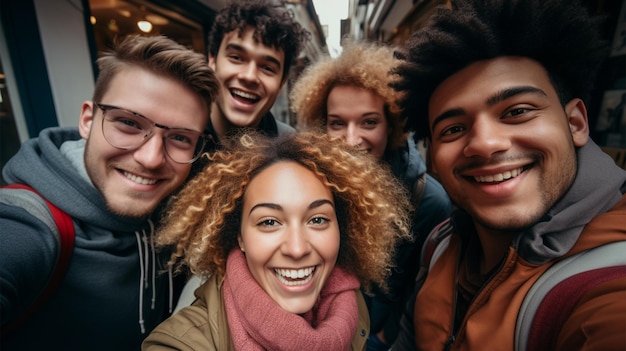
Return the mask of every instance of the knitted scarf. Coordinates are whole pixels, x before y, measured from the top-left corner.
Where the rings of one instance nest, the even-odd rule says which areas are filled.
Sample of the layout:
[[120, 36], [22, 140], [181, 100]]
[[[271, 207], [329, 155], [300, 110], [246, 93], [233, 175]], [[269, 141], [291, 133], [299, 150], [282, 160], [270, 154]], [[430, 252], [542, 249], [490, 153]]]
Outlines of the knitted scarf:
[[299, 315], [285, 311], [265, 292], [250, 273], [244, 255], [237, 249], [233, 249], [228, 257], [223, 287], [224, 299], [228, 323], [234, 345], [236, 350], [349, 350], [358, 324], [358, 310], [355, 291], [359, 288], [358, 280], [338, 267], [334, 268], [320, 293], [318, 300], [311, 310], [303, 315]]

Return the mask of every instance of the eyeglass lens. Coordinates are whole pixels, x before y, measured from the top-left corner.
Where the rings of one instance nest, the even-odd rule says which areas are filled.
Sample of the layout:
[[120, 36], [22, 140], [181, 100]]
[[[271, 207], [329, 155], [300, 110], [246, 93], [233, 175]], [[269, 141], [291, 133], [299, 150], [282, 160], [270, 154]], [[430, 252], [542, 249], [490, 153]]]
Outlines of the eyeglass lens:
[[103, 121], [103, 133], [107, 141], [113, 146], [117, 148], [129, 150], [138, 148], [150, 138], [154, 132], [155, 126], [164, 129], [163, 137], [165, 150], [169, 157], [177, 163], [190, 163], [196, 160], [202, 151], [204, 146], [205, 140], [202, 134], [180, 128], [170, 128], [158, 126], [155, 123], [144, 117], [122, 109], [115, 108], [105, 109]]

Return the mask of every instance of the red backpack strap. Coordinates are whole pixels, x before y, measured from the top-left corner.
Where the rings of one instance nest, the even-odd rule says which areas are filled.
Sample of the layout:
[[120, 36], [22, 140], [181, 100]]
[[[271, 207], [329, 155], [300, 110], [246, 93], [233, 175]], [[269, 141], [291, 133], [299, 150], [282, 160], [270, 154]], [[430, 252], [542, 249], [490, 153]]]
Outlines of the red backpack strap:
[[619, 278], [626, 277], [626, 266], [613, 266], [591, 270], [577, 274], [561, 282], [546, 295], [536, 312], [528, 337], [528, 350], [555, 350], [556, 337], [559, 333], [561, 326], [565, 324], [573, 309], [586, 292], [595, 287], [603, 283]]
[[11, 184], [2, 187], [7, 188], [28, 190], [38, 195], [44, 200], [50, 211], [59, 231], [60, 239], [60, 249], [56, 264], [52, 275], [47, 285], [37, 298], [25, 312], [13, 321], [2, 327], [2, 335], [7, 334], [16, 329], [44, 304], [56, 290], [60, 284], [69, 266], [73, 251], [75, 239], [74, 225], [71, 217], [46, 199], [30, 186], [22, 184]]
[[567, 258], [553, 265], [535, 282], [527, 294], [521, 307], [518, 316], [515, 335], [515, 350], [521, 351], [532, 350], [553, 350], [561, 328], [580, 299], [591, 289], [606, 282], [619, 278], [626, 277], [626, 240], [610, 243], [588, 250]]

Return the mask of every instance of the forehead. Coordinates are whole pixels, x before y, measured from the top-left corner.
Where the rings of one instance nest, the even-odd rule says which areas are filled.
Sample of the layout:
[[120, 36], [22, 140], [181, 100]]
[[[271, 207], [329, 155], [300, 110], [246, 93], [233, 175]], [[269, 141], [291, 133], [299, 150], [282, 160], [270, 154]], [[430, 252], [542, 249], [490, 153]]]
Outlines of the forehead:
[[326, 198], [332, 202], [332, 192], [322, 181], [317, 175], [307, 168], [293, 161], [280, 161], [267, 167], [254, 176], [246, 188], [244, 195], [244, 203], [253, 198], [257, 200], [261, 198], [278, 203], [292, 203], [305, 200], [310, 197], [321, 198]]
[[180, 127], [202, 131], [208, 120], [209, 108], [203, 98], [179, 81], [169, 76], [155, 73], [147, 69], [137, 66], [130, 66], [121, 70], [113, 77], [107, 90], [99, 102], [121, 107], [138, 113], [147, 117], [157, 123], [173, 127]]
[[539, 62], [525, 57], [506, 56], [475, 62], [458, 71], [443, 81], [434, 91], [430, 99], [429, 108], [431, 117], [443, 108], [462, 107], [466, 103], [486, 102], [488, 98], [497, 92], [519, 86], [537, 87], [545, 92], [551, 97], [556, 97], [556, 92], [546, 70]]
[[254, 28], [250, 27], [246, 27], [243, 31], [236, 29], [225, 34], [220, 45], [220, 52], [229, 49], [239, 49], [244, 51], [249, 54], [255, 54], [258, 56], [268, 56], [273, 57], [281, 63], [281, 67], [284, 63], [285, 55], [282, 48], [274, 47], [265, 45], [263, 42], [254, 38]]
[[[382, 97], [372, 90], [360, 86], [340, 84], [342, 85], [336, 85], [332, 87], [327, 98], [327, 102], [328, 108], [339, 108], [343, 107], [351, 109], [357, 109], [365, 107], [370, 108], [374, 106], [382, 109], [384, 103]], [[355, 101], [360, 103], [355, 105]]]

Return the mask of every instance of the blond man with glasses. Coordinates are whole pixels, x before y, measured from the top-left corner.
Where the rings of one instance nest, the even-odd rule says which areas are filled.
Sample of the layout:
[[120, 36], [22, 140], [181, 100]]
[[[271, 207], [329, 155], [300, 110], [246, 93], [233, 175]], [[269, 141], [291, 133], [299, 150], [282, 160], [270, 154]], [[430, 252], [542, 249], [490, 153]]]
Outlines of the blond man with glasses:
[[138, 350], [142, 341], [157, 324], [167, 317], [175, 300], [168, 275], [164, 274], [163, 253], [154, 250], [153, 242], [154, 224], [151, 218], [160, 204], [186, 181], [207, 140], [205, 129], [209, 120], [210, 108], [217, 94], [217, 81], [204, 55], [192, 51], [164, 37], [131, 36], [120, 42], [114, 50], [103, 54], [98, 60], [99, 72], [92, 100], [83, 102], [77, 128], [51, 128], [43, 130], [38, 137], [26, 142], [2, 171], [6, 182], [27, 184], [71, 217], [75, 233], [75, 242], [69, 266], [60, 284], [46, 302], [9, 334], [4, 335], [5, 327], [21, 317], [47, 285], [53, 273], [60, 245], [58, 231], [41, 198], [27, 190], [0, 189], [0, 313], [3, 331], [0, 350], [38, 350], [50, 348], [68, 350]]

